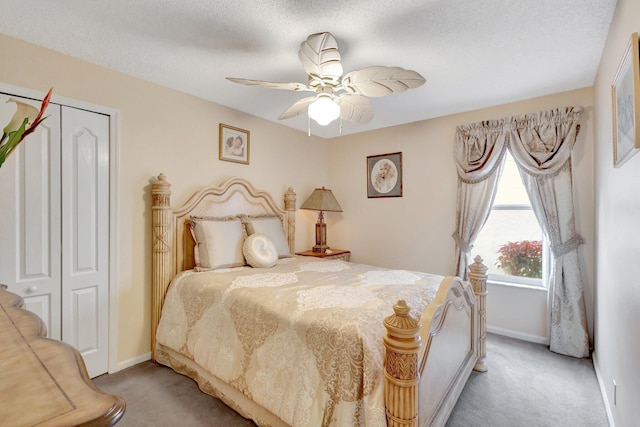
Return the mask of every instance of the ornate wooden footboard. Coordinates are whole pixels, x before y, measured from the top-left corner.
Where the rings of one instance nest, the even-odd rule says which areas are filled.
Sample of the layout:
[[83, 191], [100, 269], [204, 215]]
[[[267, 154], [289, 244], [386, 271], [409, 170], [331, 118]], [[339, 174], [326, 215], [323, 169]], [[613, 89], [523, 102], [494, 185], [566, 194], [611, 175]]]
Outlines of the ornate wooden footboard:
[[486, 371], [485, 356], [485, 306], [487, 270], [479, 256], [470, 267], [470, 283], [453, 277], [445, 278], [434, 301], [425, 310], [420, 320], [412, 318], [409, 314], [410, 309], [402, 299], [394, 307], [394, 314], [386, 318], [384, 323], [387, 330], [384, 339], [386, 354], [384, 367], [385, 381], [385, 401], [388, 425], [394, 427], [444, 426], [472, 370]]
[[[400, 300], [394, 308], [395, 313], [385, 320], [386, 334], [383, 339], [386, 350], [385, 369], [385, 400], [388, 426], [439, 426], [445, 423], [472, 369], [485, 371], [485, 322], [486, 268], [478, 257], [470, 267], [470, 283], [449, 276], [443, 281], [433, 302], [428, 305], [420, 320], [409, 317], [409, 308]], [[290, 187], [284, 195], [285, 208], [281, 210], [269, 194], [255, 189], [250, 183], [240, 178], [232, 178], [217, 187], [207, 187], [197, 192], [180, 208], [172, 210], [170, 202], [170, 185], [161, 173], [152, 186], [152, 279], [151, 338], [152, 357], [155, 361], [156, 342], [155, 337], [165, 296], [170, 283], [175, 274], [194, 267], [193, 251], [194, 245], [188, 226], [190, 216], [224, 216], [241, 214], [258, 215], [277, 215], [281, 218], [291, 252], [295, 252], [295, 193]], [[244, 409], [243, 415], [257, 419], [251, 409]], [[249, 408], [246, 404], [234, 401], [236, 407]], [[237, 398], [241, 400], [247, 398], [240, 394]]]

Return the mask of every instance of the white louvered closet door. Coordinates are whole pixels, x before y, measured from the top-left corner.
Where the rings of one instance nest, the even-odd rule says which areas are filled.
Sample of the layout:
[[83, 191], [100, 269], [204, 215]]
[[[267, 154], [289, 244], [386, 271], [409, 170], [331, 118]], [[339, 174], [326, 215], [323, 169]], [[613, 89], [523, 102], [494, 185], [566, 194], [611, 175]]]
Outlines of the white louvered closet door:
[[62, 149], [62, 265], [62, 340], [76, 347], [83, 357], [91, 377], [108, 372], [108, 333], [109, 267], [109, 116], [63, 106], [61, 135]]

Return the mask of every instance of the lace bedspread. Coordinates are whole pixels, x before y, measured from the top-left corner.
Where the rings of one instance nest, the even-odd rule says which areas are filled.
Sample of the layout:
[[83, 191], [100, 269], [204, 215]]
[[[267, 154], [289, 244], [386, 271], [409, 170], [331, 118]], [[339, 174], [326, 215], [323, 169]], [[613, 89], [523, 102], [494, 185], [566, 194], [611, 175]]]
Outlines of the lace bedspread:
[[306, 257], [282, 258], [273, 268], [265, 269], [242, 267], [198, 273], [186, 270], [175, 278], [168, 291], [157, 333], [157, 343], [183, 355], [293, 426], [385, 426], [382, 365], [384, 356], [383, 336], [384, 332], [383, 319], [393, 313], [392, 304], [403, 298], [413, 310], [412, 315], [419, 318], [427, 303], [434, 298], [442, 277], [413, 271], [391, 270], [340, 261], [318, 260]]

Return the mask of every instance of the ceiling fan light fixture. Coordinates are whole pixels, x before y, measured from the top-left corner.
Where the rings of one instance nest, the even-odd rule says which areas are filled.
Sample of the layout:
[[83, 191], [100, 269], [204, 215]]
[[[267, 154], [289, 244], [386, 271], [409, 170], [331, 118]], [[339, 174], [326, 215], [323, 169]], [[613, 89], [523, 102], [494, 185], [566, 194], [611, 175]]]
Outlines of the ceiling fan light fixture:
[[312, 119], [320, 125], [325, 126], [338, 118], [361, 124], [369, 123], [373, 116], [373, 106], [368, 97], [380, 97], [416, 88], [425, 83], [425, 79], [419, 73], [396, 66], [371, 66], [344, 74], [337, 41], [328, 31], [309, 35], [301, 44], [298, 56], [308, 77], [308, 84], [292, 82], [284, 83], [228, 77], [231, 82], [274, 89], [315, 92], [315, 94], [298, 100], [279, 116], [278, 120], [291, 118], [308, 112], [308, 125]]
[[334, 102], [330, 96], [324, 95], [320, 95], [317, 100], [310, 104], [308, 108], [308, 115], [321, 126], [325, 126], [327, 125], [340, 116], [340, 107]]

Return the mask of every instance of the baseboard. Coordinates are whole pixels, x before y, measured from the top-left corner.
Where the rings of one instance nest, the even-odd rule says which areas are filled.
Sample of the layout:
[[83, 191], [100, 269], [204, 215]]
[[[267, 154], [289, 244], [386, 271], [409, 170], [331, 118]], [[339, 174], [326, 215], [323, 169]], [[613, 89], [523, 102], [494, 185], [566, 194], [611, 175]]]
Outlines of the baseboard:
[[592, 359], [596, 376], [598, 382], [606, 412], [609, 424], [610, 427], [615, 427], [615, 425], [610, 405], [609, 404], [609, 400], [607, 397], [606, 388], [603, 379], [599, 370], [597, 358], [597, 355], [594, 351], [592, 354]]
[[530, 342], [541, 344], [548, 344], [548, 340], [547, 337], [538, 336], [501, 328], [487, 326], [487, 332], [508, 337]]
[[113, 372], [108, 372], [110, 373], [114, 373], [121, 370], [125, 369], [143, 362], [147, 361], [151, 359], [151, 353], [149, 352], [144, 354], [128, 360], [121, 362], [116, 365], [117, 366], [117, 370]]

